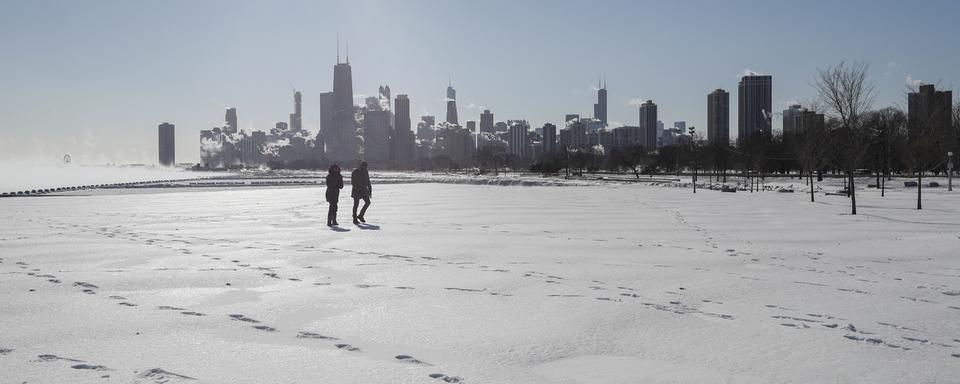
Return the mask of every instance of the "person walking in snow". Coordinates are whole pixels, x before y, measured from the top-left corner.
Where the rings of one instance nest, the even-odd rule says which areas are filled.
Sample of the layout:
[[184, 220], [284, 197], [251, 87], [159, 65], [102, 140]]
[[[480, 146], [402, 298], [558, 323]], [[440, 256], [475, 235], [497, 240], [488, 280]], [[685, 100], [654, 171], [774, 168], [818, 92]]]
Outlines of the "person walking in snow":
[[[365, 223], [364, 215], [370, 204], [370, 198], [372, 195], [372, 186], [369, 177], [369, 175], [366, 161], [361, 161], [359, 168], [354, 169], [351, 174], [352, 196], [354, 200], [353, 209], [353, 224]], [[360, 200], [364, 200], [364, 204], [358, 215], [357, 211]]]
[[326, 178], [326, 190], [325, 194], [326, 200], [329, 204], [328, 212], [327, 225], [332, 227], [339, 225], [336, 219], [340, 191], [344, 186], [343, 179], [339, 165], [333, 163], [329, 169]]

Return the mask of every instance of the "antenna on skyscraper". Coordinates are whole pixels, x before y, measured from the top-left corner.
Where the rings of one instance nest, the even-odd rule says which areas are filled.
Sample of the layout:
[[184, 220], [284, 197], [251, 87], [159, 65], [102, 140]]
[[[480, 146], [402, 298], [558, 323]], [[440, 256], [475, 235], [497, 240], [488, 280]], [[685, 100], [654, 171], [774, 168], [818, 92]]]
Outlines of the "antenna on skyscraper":
[[337, 60], [337, 64], [340, 64], [339, 55], [339, 34], [337, 34], [337, 40], [336, 38], [337, 44], [336, 43], [337, 48], [337, 52], [336, 54]]
[[349, 40], [348, 42], [347, 40], [345, 49], [346, 59], [345, 63], [348, 64], [349, 64]]

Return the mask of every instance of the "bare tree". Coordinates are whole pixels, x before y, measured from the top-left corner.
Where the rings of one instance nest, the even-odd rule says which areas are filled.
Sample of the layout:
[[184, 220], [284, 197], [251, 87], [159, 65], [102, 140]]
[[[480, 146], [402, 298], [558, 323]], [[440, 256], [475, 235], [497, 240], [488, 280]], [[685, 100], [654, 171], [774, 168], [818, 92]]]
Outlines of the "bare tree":
[[829, 151], [830, 147], [830, 141], [825, 125], [815, 125], [810, 127], [806, 127], [802, 132], [791, 133], [790, 142], [793, 145], [797, 160], [801, 167], [801, 171], [806, 173], [809, 189], [811, 202], [815, 201], [814, 195], [815, 189], [814, 173], [821, 169], [829, 163], [830, 155]]
[[858, 63], [848, 66], [842, 61], [840, 64], [819, 70], [813, 84], [828, 115], [835, 118], [839, 121], [838, 134], [838, 153], [848, 181], [848, 191], [851, 201], [851, 214], [856, 215], [856, 196], [854, 178], [856, 166], [866, 152], [870, 138], [868, 130], [864, 129], [863, 116], [871, 107], [875, 96], [875, 90], [872, 84], [868, 83], [866, 78], [869, 65], [864, 63]]
[[865, 119], [865, 126], [872, 132], [872, 136], [876, 139], [873, 144], [876, 164], [876, 178], [877, 188], [881, 190], [881, 196], [885, 196], [885, 181], [889, 177], [890, 169], [891, 143], [894, 138], [902, 137], [903, 131], [906, 126], [907, 118], [902, 110], [892, 107], [889, 107], [868, 113]]

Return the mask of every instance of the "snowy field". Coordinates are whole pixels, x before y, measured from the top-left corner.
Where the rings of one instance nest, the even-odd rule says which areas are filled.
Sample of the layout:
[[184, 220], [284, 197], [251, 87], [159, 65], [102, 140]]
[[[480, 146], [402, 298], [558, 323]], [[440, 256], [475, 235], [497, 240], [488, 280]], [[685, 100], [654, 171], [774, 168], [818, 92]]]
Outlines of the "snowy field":
[[[846, 197], [818, 195], [816, 204], [800, 193], [725, 193], [646, 185], [611, 185], [544, 187], [421, 184], [376, 185], [367, 226], [324, 227], [326, 209], [321, 188], [201, 189], [0, 199], [0, 383], [926, 383], [957, 383], [960, 371], [960, 192], [948, 195], [943, 188], [925, 191], [925, 210], [915, 211], [912, 190], [891, 190], [883, 200], [874, 189], [859, 192], [860, 215], [850, 216]], [[349, 223], [349, 202], [342, 200], [340, 223]]]

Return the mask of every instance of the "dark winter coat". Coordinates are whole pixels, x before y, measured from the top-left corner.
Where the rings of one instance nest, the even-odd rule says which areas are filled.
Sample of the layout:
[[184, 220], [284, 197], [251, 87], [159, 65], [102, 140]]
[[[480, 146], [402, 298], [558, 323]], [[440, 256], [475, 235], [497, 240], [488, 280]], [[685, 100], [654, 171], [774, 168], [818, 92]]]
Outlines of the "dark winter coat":
[[325, 195], [326, 201], [334, 203], [338, 202], [339, 198], [340, 189], [344, 188], [343, 176], [339, 173], [329, 173], [326, 178], [326, 187], [327, 187]]
[[352, 188], [351, 197], [360, 199], [365, 198], [370, 198], [372, 195], [372, 186], [369, 177], [368, 171], [362, 168], [357, 168], [352, 171], [351, 176], [351, 182]]

